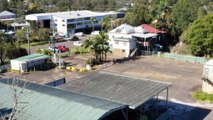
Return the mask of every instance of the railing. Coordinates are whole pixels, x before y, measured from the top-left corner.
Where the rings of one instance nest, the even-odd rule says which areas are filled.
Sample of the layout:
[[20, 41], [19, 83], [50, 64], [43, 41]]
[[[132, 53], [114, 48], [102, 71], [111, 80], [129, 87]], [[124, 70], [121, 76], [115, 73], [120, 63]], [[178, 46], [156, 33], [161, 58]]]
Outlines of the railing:
[[169, 53], [166, 53], [162, 54], [162, 57], [175, 60], [179, 61], [183, 61], [187, 62], [196, 63], [205, 64], [205, 63], [207, 60], [203, 57], [198, 57], [186, 55], [180, 55]]

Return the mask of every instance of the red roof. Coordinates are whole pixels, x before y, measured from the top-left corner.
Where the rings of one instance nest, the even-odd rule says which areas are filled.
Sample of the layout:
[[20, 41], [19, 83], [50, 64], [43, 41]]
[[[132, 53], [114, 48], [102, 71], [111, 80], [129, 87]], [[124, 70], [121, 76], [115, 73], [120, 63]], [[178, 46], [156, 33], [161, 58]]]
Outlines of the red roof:
[[142, 28], [146, 30], [147, 32], [152, 33], [158, 33], [156, 34], [161, 33], [166, 33], [166, 31], [164, 31], [157, 29], [153, 28], [153, 27], [146, 24], [142, 24], [142, 26], [141, 24]]

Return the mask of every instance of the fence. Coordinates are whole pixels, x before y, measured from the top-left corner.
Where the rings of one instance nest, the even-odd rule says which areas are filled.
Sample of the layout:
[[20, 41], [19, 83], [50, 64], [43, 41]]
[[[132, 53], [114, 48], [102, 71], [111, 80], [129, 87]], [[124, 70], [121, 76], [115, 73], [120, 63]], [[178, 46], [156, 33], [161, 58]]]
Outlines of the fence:
[[8, 64], [6, 65], [4, 65], [0, 66], [0, 73], [9, 69], [10, 65]]
[[171, 59], [179, 61], [183, 61], [187, 62], [196, 63], [205, 64], [205, 63], [207, 60], [206, 59], [202, 57], [198, 57], [186, 55], [178, 55], [170, 53], [164, 53], [162, 56], [165, 58]]

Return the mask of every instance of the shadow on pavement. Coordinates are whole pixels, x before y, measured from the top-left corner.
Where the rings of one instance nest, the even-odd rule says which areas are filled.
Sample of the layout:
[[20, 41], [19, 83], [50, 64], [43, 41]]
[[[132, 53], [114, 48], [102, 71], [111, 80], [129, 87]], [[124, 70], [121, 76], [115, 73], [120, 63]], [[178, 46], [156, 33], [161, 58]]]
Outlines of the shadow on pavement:
[[[167, 105], [168, 109], [167, 110], [168, 120], [202, 120], [206, 118], [211, 111], [211, 109], [203, 108], [195, 106], [188, 105], [177, 103], [172, 102], [168, 101]], [[150, 108], [150, 105], [154, 105], [159, 107], [160, 108], [161, 106], [165, 106], [166, 105], [166, 101], [164, 100], [157, 100], [156, 102], [156, 99], [153, 99], [148, 101], [143, 105], [146, 106], [145, 109], [147, 106], [147, 104]]]

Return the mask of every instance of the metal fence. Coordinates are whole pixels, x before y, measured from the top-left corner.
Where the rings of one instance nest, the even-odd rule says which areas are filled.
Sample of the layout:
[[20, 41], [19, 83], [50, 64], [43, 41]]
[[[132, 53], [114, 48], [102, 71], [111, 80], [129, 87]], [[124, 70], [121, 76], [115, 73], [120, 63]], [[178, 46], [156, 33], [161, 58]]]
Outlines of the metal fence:
[[187, 62], [196, 63], [205, 64], [205, 63], [207, 60], [203, 57], [198, 57], [186, 55], [180, 55], [169, 53], [165, 53], [161, 55], [165, 58], [176, 60], [179, 61], [183, 61]]

